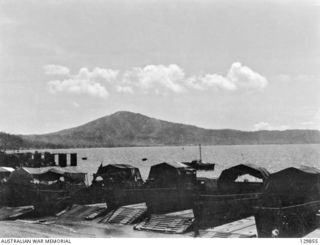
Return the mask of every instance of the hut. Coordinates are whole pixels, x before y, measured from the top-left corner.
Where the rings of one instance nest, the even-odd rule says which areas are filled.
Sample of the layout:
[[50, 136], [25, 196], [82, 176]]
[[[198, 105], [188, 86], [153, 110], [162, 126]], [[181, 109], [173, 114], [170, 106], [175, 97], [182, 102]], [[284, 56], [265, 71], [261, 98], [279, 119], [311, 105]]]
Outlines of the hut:
[[220, 225], [237, 220], [248, 217], [253, 215], [255, 210], [254, 208], [257, 204], [262, 194], [263, 188], [269, 176], [269, 172], [263, 168], [250, 164], [240, 164], [224, 170], [220, 175], [217, 181], [217, 190], [209, 193], [200, 193], [194, 204], [193, 210], [195, 218], [195, 229], [203, 229]]
[[178, 162], [164, 162], [159, 164], [152, 166], [145, 186], [145, 198], [149, 213], [162, 213], [171, 212], [188, 209], [192, 208], [193, 203], [193, 199], [196, 189], [196, 170], [182, 163]]
[[255, 215], [257, 229], [259, 237], [300, 237], [305, 235], [315, 227], [316, 221], [316, 214], [320, 208], [320, 170], [312, 167], [304, 166], [296, 167], [292, 167], [284, 169], [271, 175], [266, 184], [263, 193], [261, 204], [257, 207], [257, 211]]

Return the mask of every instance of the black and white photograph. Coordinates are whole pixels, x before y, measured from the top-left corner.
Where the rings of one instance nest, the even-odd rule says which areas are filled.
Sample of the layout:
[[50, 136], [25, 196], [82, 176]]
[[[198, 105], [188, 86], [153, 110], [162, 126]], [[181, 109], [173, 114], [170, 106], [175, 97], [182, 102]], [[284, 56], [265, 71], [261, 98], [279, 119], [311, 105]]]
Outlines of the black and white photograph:
[[148, 238], [148, 243], [159, 241], [151, 238], [187, 238], [193, 242], [227, 240], [245, 241], [239, 238], [254, 238], [248, 241], [282, 238], [293, 238], [296, 243], [318, 244], [320, 240], [320, 1], [315, 0], [9, 0], [0, 0], [0, 244], [70, 244], [77, 238], [103, 238], [103, 245], [115, 238]]

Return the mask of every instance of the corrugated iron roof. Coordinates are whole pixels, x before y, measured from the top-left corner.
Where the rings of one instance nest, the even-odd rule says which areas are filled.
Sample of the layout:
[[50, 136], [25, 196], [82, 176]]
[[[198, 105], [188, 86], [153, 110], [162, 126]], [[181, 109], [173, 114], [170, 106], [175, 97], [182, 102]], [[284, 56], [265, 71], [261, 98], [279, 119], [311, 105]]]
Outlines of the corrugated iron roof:
[[137, 207], [123, 206], [111, 212], [113, 213], [111, 214], [107, 214], [108, 218], [105, 218], [100, 222], [107, 223], [126, 224], [131, 224], [135, 223], [139, 220], [141, 221], [146, 215], [147, 209], [144, 205], [144, 207]]
[[137, 168], [133, 166], [128, 164], [109, 164], [103, 167], [112, 166], [118, 168], [132, 168], [136, 169]]
[[184, 233], [192, 226], [194, 219], [185, 217], [169, 215], [159, 215], [153, 214], [148, 218], [147, 218], [142, 222], [138, 224], [134, 227], [136, 230], [144, 230], [161, 232], [168, 233], [173, 233], [180, 234]]
[[79, 205], [75, 204], [68, 210], [67, 210], [61, 214], [59, 216], [60, 219], [67, 219], [84, 220], [89, 218], [93, 216], [93, 215], [97, 216], [101, 213], [106, 211], [108, 209], [107, 208], [104, 203], [104, 205], [90, 206], [92, 205]]
[[255, 237], [257, 236], [257, 232], [254, 218], [255, 217], [251, 216], [250, 217], [243, 219], [235, 221], [212, 228], [210, 228], [203, 230], [199, 230], [199, 234], [198, 236], [202, 238], [248, 238]]
[[28, 173], [32, 175], [39, 175], [44, 174], [50, 172], [52, 172], [63, 175], [65, 173], [86, 174], [87, 173], [82, 172], [76, 167], [58, 167], [54, 166], [56, 167], [45, 167], [35, 168], [23, 167], [22, 169], [26, 171]]
[[85, 174], [87, 173], [80, 170], [79, 169], [78, 167], [73, 166], [69, 166], [67, 167], [52, 167], [51, 171], [57, 171], [57, 173], [70, 173], [81, 174]]
[[0, 172], [13, 172], [14, 170], [14, 168], [8, 167], [0, 167]]
[[171, 166], [175, 168], [190, 168], [189, 166], [180, 162], [176, 161], [165, 161], [167, 162], [160, 163], [152, 166], [152, 167], [155, 166], [161, 165], [164, 164]]
[[33, 212], [34, 208], [33, 206], [23, 206], [19, 207], [4, 207], [0, 208], [0, 220], [16, 219], [20, 217], [25, 214]]
[[40, 175], [48, 172], [52, 167], [48, 167], [34, 168], [26, 167], [22, 167], [23, 170], [32, 175]]

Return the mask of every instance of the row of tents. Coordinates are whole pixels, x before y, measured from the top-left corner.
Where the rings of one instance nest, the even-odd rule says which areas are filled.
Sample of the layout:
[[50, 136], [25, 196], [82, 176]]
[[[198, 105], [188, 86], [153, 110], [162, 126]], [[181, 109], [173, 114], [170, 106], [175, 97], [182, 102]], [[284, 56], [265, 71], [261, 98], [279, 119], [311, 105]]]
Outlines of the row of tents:
[[[273, 234], [284, 237], [300, 236], [314, 227], [316, 214], [320, 208], [320, 170], [311, 167], [303, 166], [297, 168], [292, 167], [270, 174], [266, 169], [249, 164], [240, 164], [224, 170], [216, 180], [196, 177], [196, 170], [180, 162], [165, 162], [151, 166], [147, 181], [142, 180], [139, 169], [130, 165], [118, 164], [111, 164], [99, 167], [90, 186], [85, 186], [85, 174], [78, 171], [74, 168], [61, 168], [57, 167], [39, 168], [20, 168], [10, 173], [5, 184], [11, 188], [10, 193], [15, 193], [15, 199], [11, 199], [12, 204], [18, 204], [21, 199], [32, 201], [39, 213], [47, 211], [58, 211], [73, 203], [84, 204], [90, 203], [105, 202], [109, 209], [115, 209], [121, 206], [136, 203], [146, 203], [149, 214], [160, 214], [189, 209], [193, 210], [195, 220], [194, 224], [195, 230], [215, 226], [254, 215], [258, 231], [260, 237], [269, 237]], [[40, 183], [34, 183], [35, 178]]]

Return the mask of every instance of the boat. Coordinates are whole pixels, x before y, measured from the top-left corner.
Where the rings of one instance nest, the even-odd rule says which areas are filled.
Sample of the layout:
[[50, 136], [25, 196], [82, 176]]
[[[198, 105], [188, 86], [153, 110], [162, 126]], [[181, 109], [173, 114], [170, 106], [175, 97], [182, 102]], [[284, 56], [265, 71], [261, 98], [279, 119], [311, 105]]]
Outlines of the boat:
[[216, 181], [216, 189], [209, 189], [209, 190], [201, 188], [194, 202], [193, 210], [195, 218], [195, 231], [224, 224], [237, 220], [245, 218], [253, 215], [255, 210], [254, 208], [257, 204], [261, 196], [264, 185], [270, 174], [268, 171], [261, 167], [256, 166], [252, 164], [240, 164], [224, 170]]
[[320, 207], [320, 170], [309, 166], [301, 166], [287, 168], [272, 174], [268, 180], [263, 191], [263, 195], [260, 204], [256, 206], [255, 220], [258, 233], [258, 237], [285, 237], [289, 238], [294, 237], [300, 237], [304, 236], [316, 228], [317, 224], [316, 216]]
[[12, 172], [8, 178], [6, 185], [8, 195], [7, 196], [7, 200], [8, 206], [21, 206], [34, 205], [35, 215], [42, 215], [53, 214], [65, 208], [69, 205], [71, 205], [71, 201], [70, 196], [79, 189], [82, 189], [85, 184], [86, 174], [79, 171], [73, 167], [66, 168], [56, 167], [30, 168], [22, 167]]
[[159, 214], [171, 212], [188, 209], [191, 209], [193, 205], [193, 198], [195, 194], [197, 182], [196, 175], [196, 170], [180, 162], [173, 161], [171, 162], [165, 162], [154, 165], [151, 167], [148, 178], [144, 186], [145, 192], [145, 199], [149, 214], [150, 213], [155, 214]]
[[201, 144], [199, 144], [199, 158], [198, 160], [194, 160], [190, 162], [181, 162], [184, 164], [196, 170], [211, 171], [213, 171], [215, 168], [216, 163], [211, 163], [203, 162], [202, 159], [202, 153]]

